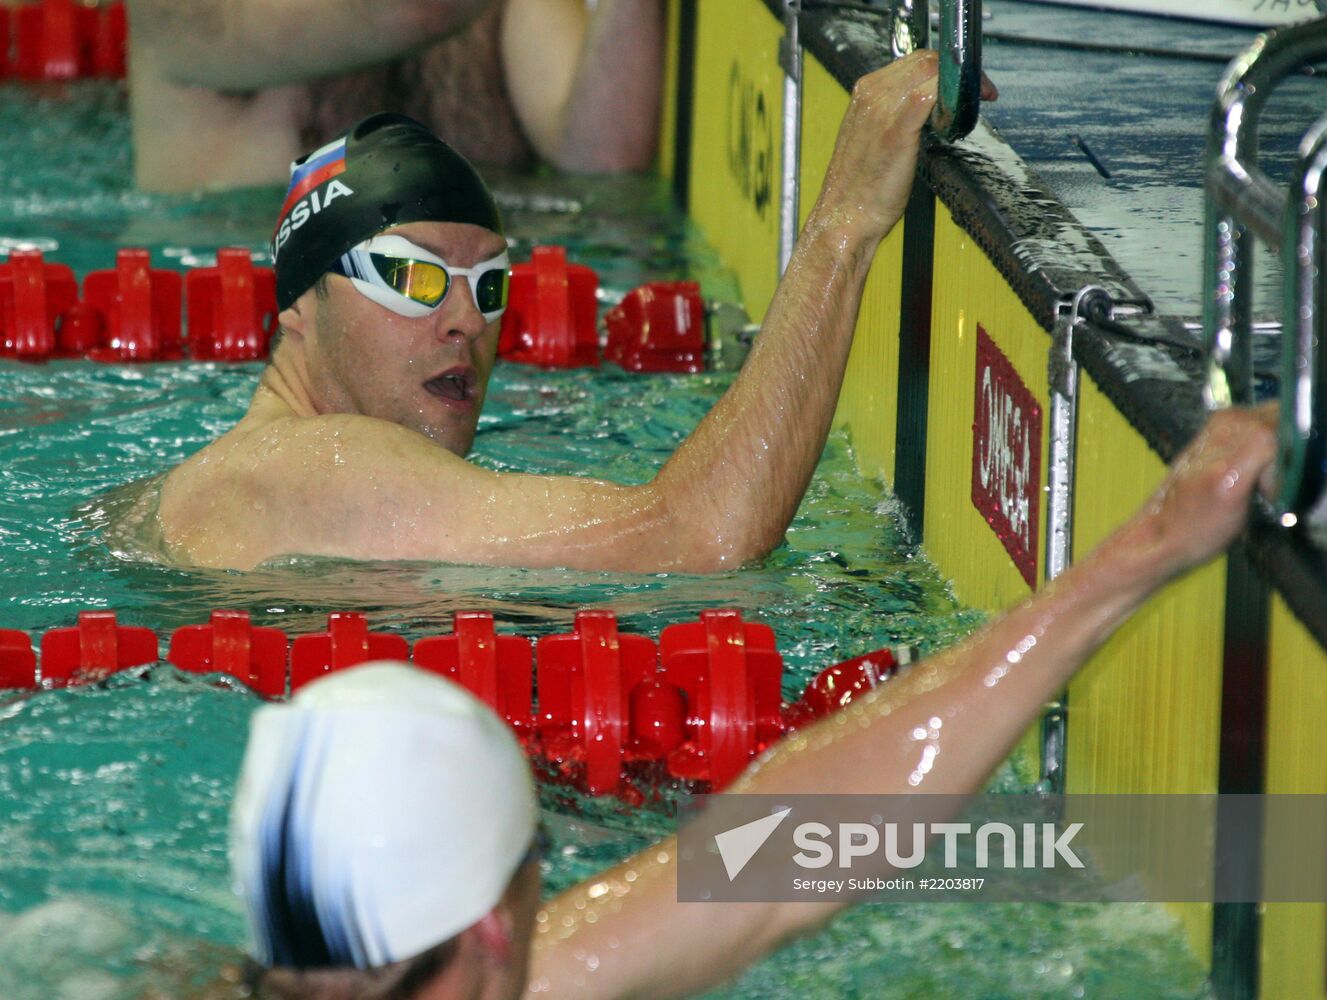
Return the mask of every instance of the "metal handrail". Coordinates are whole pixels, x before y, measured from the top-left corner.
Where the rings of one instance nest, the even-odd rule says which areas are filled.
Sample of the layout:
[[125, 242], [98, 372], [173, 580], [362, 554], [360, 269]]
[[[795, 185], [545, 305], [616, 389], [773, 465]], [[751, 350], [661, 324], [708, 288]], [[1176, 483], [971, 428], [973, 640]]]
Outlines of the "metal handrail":
[[978, 122], [981, 99], [982, 0], [943, 0], [940, 4], [939, 57], [940, 67], [939, 92], [937, 104], [931, 118], [931, 127], [943, 139], [953, 142], [966, 136]]
[[801, 15], [801, 0], [784, 0], [784, 35], [780, 43], [780, 64], [784, 72], [783, 98], [778, 267], [778, 278], [782, 277], [790, 261], [797, 238], [799, 217], [801, 154], [802, 94], [802, 52], [799, 34], [799, 22]]
[[1316, 345], [1311, 338], [1319, 320], [1316, 301], [1323, 214], [1320, 209], [1323, 177], [1321, 124], [1310, 131], [1300, 151], [1300, 163], [1289, 195], [1268, 178], [1257, 166], [1258, 124], [1264, 104], [1279, 81], [1327, 56], [1327, 18], [1266, 33], [1230, 64], [1220, 83], [1211, 121], [1206, 159], [1206, 187], [1203, 318], [1208, 357], [1205, 395], [1211, 408], [1253, 402], [1252, 332], [1253, 288], [1252, 237], [1259, 237], [1272, 249], [1282, 253], [1287, 273], [1283, 303], [1284, 327], [1283, 368], [1290, 397], [1283, 399], [1281, 425], [1280, 486], [1275, 504], [1284, 521], [1291, 523], [1315, 501], [1322, 485], [1322, 472], [1308, 469], [1317, 439]]
[[1295, 259], [1284, 263], [1284, 315], [1278, 488], [1274, 506], [1285, 521], [1311, 510], [1323, 495], [1326, 452], [1320, 428], [1327, 429], [1327, 402], [1323, 397], [1324, 374], [1322, 367], [1327, 356], [1327, 311], [1320, 306], [1327, 252], [1323, 236], [1327, 229], [1327, 207], [1324, 203], [1324, 184], [1327, 179], [1327, 116], [1322, 117], [1306, 135], [1299, 149], [1300, 159], [1292, 180], [1284, 218], [1283, 246], [1296, 248]]
[[930, 20], [928, 0], [896, 0], [893, 9], [894, 20], [890, 39], [892, 56], [899, 59], [915, 50], [928, 47]]

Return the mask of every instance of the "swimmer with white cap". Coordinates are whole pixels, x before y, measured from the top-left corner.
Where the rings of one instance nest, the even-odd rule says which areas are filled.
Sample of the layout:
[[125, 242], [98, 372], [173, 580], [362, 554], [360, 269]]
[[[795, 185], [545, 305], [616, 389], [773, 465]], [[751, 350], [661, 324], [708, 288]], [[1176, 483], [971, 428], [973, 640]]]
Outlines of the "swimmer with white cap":
[[[720, 984], [794, 935], [816, 929], [839, 909], [834, 903], [679, 903], [674, 840], [663, 841], [538, 907], [537, 813], [529, 772], [516, 741], [494, 714], [450, 682], [404, 665], [373, 665], [334, 674], [301, 690], [289, 705], [265, 707], [256, 714], [232, 824], [234, 870], [249, 911], [254, 956], [264, 967], [254, 984], [258, 997], [451, 1000], [536, 995], [585, 999], [689, 996]], [[1151, 500], [1102, 544], [1041, 591], [958, 647], [933, 656], [845, 709], [770, 749], [728, 791], [757, 794], [942, 794], [944, 803], [977, 791], [1047, 702], [1145, 599], [1166, 583], [1226, 548], [1244, 529], [1256, 485], [1266, 488], [1276, 451], [1276, 413], [1265, 410], [1218, 412], [1185, 451]]]
[[[447, 963], [469, 942], [506, 940], [518, 929], [502, 926], [494, 908], [505, 901], [504, 913], [524, 913], [520, 936], [528, 935], [538, 897], [538, 812], [530, 771], [520, 747], [505, 724], [463, 688], [404, 665], [376, 662], [305, 687], [288, 705], [269, 705], [256, 712], [232, 817], [232, 861], [237, 882], [249, 908], [253, 955], [262, 965], [285, 968], [378, 970], [367, 979], [405, 981]], [[511, 954], [511, 975], [523, 976], [527, 949]]]

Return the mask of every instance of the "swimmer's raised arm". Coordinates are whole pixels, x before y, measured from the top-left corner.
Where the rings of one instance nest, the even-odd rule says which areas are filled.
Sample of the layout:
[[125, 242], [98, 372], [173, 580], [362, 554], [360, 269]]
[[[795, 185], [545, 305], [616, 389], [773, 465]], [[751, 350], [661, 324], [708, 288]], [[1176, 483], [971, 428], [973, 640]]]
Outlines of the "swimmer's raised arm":
[[[845, 709], [848, 726], [833, 721], [781, 746], [747, 772], [732, 790], [745, 792], [904, 793], [914, 791], [950, 795], [974, 794], [1044, 705], [1143, 602], [1167, 583], [1224, 551], [1243, 532], [1256, 489], [1270, 493], [1271, 466], [1276, 452], [1274, 408], [1218, 411], [1177, 459], [1161, 485], [1137, 513], [1057, 579], [953, 649], [929, 657], [895, 683], [887, 684]], [[851, 764], [870, 759], [873, 769], [863, 774]]]
[[858, 80], [819, 197], [813, 207], [748, 358], [730, 388], [659, 473], [654, 485], [702, 515], [711, 532], [700, 568], [732, 567], [763, 555], [781, 543], [824, 448], [845, 371], [866, 278], [879, 243], [903, 215], [914, 177], [921, 132], [935, 99], [937, 67], [935, 52], [918, 52]]
[[601, 0], [588, 6], [583, 0], [507, 0], [502, 25], [502, 54], [508, 88], [523, 128], [541, 157], [563, 169], [578, 171], [642, 170], [650, 166], [655, 149], [662, 78], [663, 14], [661, 0]]
[[148, 60], [151, 71], [173, 84], [199, 86], [226, 92], [242, 92], [346, 72], [404, 55], [434, 40], [459, 30], [495, 0], [386, 0], [366, 3], [361, 0], [129, 0], [134, 62]]
[[[1243, 530], [1254, 490], [1267, 475], [1275, 452], [1274, 413], [1263, 410], [1219, 412], [1178, 460], [1153, 499], [1100, 546], [1045, 589], [956, 648], [937, 655], [848, 708], [846, 717], [827, 719], [776, 746], [731, 788], [734, 793], [900, 794], [917, 791], [958, 796], [975, 793], [1040, 710], [1097, 648], [1158, 588], [1225, 549]], [[530, 988], [540, 996], [653, 998], [689, 995], [723, 981], [786, 940], [820, 926], [838, 911], [832, 904], [705, 904], [676, 902], [676, 846], [671, 839], [551, 901], [541, 914], [532, 957]]]

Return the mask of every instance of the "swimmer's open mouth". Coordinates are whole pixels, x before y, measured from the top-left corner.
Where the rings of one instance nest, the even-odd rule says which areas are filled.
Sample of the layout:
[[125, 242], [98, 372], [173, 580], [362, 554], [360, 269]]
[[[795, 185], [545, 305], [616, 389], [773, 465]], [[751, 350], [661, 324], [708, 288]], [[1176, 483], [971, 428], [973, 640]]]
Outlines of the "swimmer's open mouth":
[[473, 398], [475, 379], [474, 372], [468, 369], [452, 369], [425, 382], [424, 387], [431, 395], [443, 399], [461, 402], [469, 401]]

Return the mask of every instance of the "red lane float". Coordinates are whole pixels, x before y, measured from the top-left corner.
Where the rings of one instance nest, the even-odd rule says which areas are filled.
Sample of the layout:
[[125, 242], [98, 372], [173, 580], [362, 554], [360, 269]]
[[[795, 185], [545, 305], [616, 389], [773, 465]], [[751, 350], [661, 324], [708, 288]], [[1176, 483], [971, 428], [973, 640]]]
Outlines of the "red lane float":
[[632, 290], [606, 315], [607, 341], [604, 358], [632, 372], [699, 372], [705, 370], [705, 310], [699, 286], [696, 282], [652, 282]]
[[613, 611], [592, 610], [577, 612], [573, 633], [541, 638], [538, 643], [537, 676], [540, 745], [547, 758], [584, 768], [583, 787], [593, 795], [615, 792], [622, 784], [622, 762], [630, 737], [630, 696], [633, 689], [656, 672], [657, 648], [648, 637], [619, 633]]
[[531, 733], [533, 725], [532, 646], [529, 640], [522, 637], [496, 635], [493, 614], [486, 612], [455, 612], [452, 635], [421, 638], [413, 647], [413, 659], [417, 666], [450, 678], [465, 687], [488, 705], [524, 737]]
[[36, 656], [27, 633], [19, 630], [7, 629], [0, 629], [0, 689], [19, 689], [23, 690], [36, 688], [38, 684], [36, 672]]
[[17, 75], [24, 80], [57, 79], [72, 79], [79, 76], [83, 62], [81, 57], [82, 25], [78, 10], [73, 0], [43, 0], [43, 2], [17, 8]]
[[505, 359], [552, 368], [598, 366], [597, 305], [598, 277], [590, 267], [567, 263], [565, 248], [558, 246], [534, 247], [531, 262], [514, 264], [511, 269], [508, 304], [502, 320], [498, 352]]
[[217, 266], [210, 268], [195, 268], [186, 277], [188, 335], [191, 357], [200, 360], [239, 361], [260, 359], [267, 356], [269, 342], [277, 327], [275, 276], [271, 268], [253, 266], [249, 251], [241, 248], [222, 248], [217, 253]]
[[[85, 302], [76, 302], [65, 311], [60, 319], [56, 340], [55, 357], [99, 356], [104, 349], [106, 324], [101, 311], [97, 307]], [[100, 356], [100, 360], [116, 360]]]
[[119, 625], [114, 611], [85, 611], [79, 613], [77, 626], [50, 630], [41, 639], [41, 678], [44, 685], [55, 687], [63, 687], [73, 683], [97, 680], [129, 667], [155, 663], [159, 660], [157, 638], [150, 628]]
[[[289, 638], [281, 629], [253, 627], [247, 612], [217, 610], [206, 624], [180, 627], [172, 634], [166, 659], [184, 671], [232, 675], [266, 697], [280, 697], [329, 672], [380, 659], [413, 660], [418, 667], [456, 679], [508, 721], [528, 751], [551, 762], [562, 779], [592, 794], [616, 794], [629, 801], [642, 801], [643, 789], [667, 776], [720, 789], [744, 770], [750, 760], [785, 733], [838, 711], [883, 682], [911, 659], [911, 650], [882, 649], [831, 666], [815, 677], [795, 705], [781, 704], [782, 662], [769, 627], [744, 621], [737, 610], [703, 610], [699, 622], [668, 626], [657, 645], [648, 637], [620, 633], [613, 611], [579, 611], [571, 634], [542, 637], [534, 648], [528, 638], [497, 635], [491, 612], [458, 612], [450, 635], [421, 637], [411, 650], [403, 637], [370, 631], [363, 613], [331, 613], [326, 632]], [[24, 690], [93, 681], [126, 667], [159, 662], [157, 638], [150, 629], [118, 625], [114, 612], [80, 612], [78, 627], [54, 629], [41, 636], [39, 661], [25, 632], [0, 629], [0, 688]]]
[[[278, 324], [274, 270], [255, 265], [248, 250], [233, 247], [218, 249], [216, 265], [182, 272], [152, 267], [148, 249], [126, 247], [117, 251], [115, 268], [92, 271], [84, 277], [81, 297], [70, 267], [45, 260], [39, 250], [15, 250], [0, 268], [0, 355], [29, 360], [82, 356], [101, 362], [173, 361], [184, 356], [207, 361], [247, 361], [265, 358]], [[598, 365], [597, 277], [592, 269], [567, 262], [563, 247], [535, 247], [532, 262], [512, 267], [511, 292], [499, 339], [499, 354], [508, 360], [554, 368]], [[653, 282], [632, 290], [606, 316], [607, 358], [630, 372], [698, 372], [706, 368], [705, 307], [696, 282]], [[181, 302], [187, 327], [187, 344], [182, 333]]]
[[862, 695], [871, 691], [897, 672], [900, 666], [906, 665], [909, 657], [901, 656], [889, 648], [883, 648], [826, 668], [809, 683], [798, 701], [784, 712], [785, 723], [791, 728], [798, 728], [840, 710]]
[[26, 360], [39, 360], [50, 356], [57, 351], [57, 327], [62, 317], [77, 301], [77, 285], [72, 270], [66, 265], [46, 262], [40, 250], [13, 250], [6, 263], [0, 264], [0, 355]]
[[290, 687], [292, 692], [323, 674], [379, 659], [404, 660], [410, 658], [408, 641], [399, 636], [368, 632], [367, 619], [362, 613], [334, 613], [329, 614], [327, 632], [297, 637], [292, 644], [290, 656]]
[[627, 751], [627, 761], [650, 761], [665, 760], [669, 754], [681, 746], [686, 738], [687, 705], [685, 696], [680, 688], [655, 676], [637, 685], [631, 692], [630, 718], [632, 739]]
[[288, 642], [285, 632], [274, 628], [252, 626], [248, 611], [213, 610], [208, 625], [184, 626], [172, 634], [167, 660], [182, 670], [197, 673], [221, 672], [237, 678], [256, 691], [272, 698], [286, 694]]
[[749, 760], [782, 734], [781, 701], [782, 660], [776, 649], [773, 631], [767, 626], [744, 622], [738, 612], [730, 610], [703, 610], [700, 622], [670, 626], [662, 632], [660, 646], [664, 679], [684, 691], [688, 708], [687, 726], [689, 739], [668, 757], [668, 771], [680, 778], [709, 781], [714, 787], [722, 787], [742, 772]]
[[126, 59], [128, 27], [126, 6], [120, 0], [100, 6], [91, 48], [91, 73], [95, 76], [111, 78], [124, 78], [126, 74]]
[[264, 358], [277, 324], [274, 271], [269, 267], [255, 267], [248, 251], [239, 247], [218, 250], [216, 266], [191, 269], [187, 274], [151, 267], [149, 251], [137, 247], [118, 250], [115, 269], [89, 272], [84, 281], [81, 301], [73, 271], [66, 265], [45, 261], [41, 250], [14, 250], [0, 268], [0, 355], [38, 362], [53, 357], [85, 356], [103, 362], [175, 360], [183, 356], [181, 301], [186, 300], [190, 356], [200, 360], [244, 361]]
[[[11, 69], [13, 74], [26, 81], [67, 80], [92, 76], [120, 78], [124, 76], [126, 61], [127, 21], [124, 5], [120, 0], [91, 6], [69, 0], [41, 0], [5, 12], [6, 35], [13, 35], [15, 53]], [[8, 39], [0, 37], [5, 43], [2, 52], [9, 52]]]
[[182, 276], [177, 272], [150, 267], [150, 253], [146, 249], [125, 248], [117, 251], [115, 270], [92, 271], [84, 277], [83, 302], [97, 311], [105, 337], [95, 346], [81, 349], [96, 361], [139, 361], [176, 360], [182, 356], [181, 329]]

